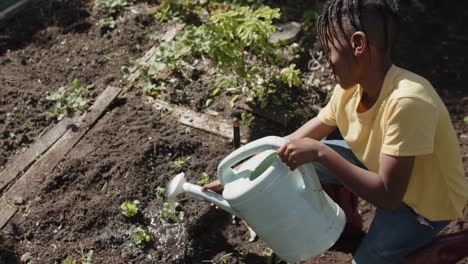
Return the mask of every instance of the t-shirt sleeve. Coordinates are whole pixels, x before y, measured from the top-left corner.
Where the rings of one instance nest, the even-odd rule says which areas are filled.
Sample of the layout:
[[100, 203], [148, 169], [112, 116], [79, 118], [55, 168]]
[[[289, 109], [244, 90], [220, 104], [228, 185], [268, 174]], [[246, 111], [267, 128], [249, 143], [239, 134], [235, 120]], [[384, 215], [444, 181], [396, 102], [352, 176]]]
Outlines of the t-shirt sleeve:
[[435, 135], [438, 118], [438, 112], [435, 106], [421, 99], [405, 97], [405, 98], [390, 99], [384, 116], [385, 120], [383, 140], [382, 153], [395, 156], [412, 156], [429, 154], [433, 152]]
[[317, 116], [319, 120], [329, 126], [337, 126], [336, 115], [337, 108], [336, 110], [337, 101], [338, 86], [336, 86], [332, 95], [329, 101], [325, 107], [319, 112], [318, 116]]

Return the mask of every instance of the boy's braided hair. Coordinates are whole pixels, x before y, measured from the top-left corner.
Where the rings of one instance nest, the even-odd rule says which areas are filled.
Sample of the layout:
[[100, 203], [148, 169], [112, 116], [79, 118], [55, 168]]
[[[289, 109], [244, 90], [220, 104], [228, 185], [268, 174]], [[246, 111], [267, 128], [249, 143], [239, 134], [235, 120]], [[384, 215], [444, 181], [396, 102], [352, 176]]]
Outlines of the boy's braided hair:
[[329, 0], [325, 3], [322, 15], [318, 19], [317, 30], [319, 37], [320, 43], [325, 51], [327, 59], [330, 63], [330, 51], [327, 42], [334, 38], [341, 44], [339, 35], [343, 36], [351, 47], [349, 38], [355, 31], [363, 31], [368, 37], [368, 41], [382, 51], [391, 53], [397, 38], [398, 16], [398, 5], [397, 0]]

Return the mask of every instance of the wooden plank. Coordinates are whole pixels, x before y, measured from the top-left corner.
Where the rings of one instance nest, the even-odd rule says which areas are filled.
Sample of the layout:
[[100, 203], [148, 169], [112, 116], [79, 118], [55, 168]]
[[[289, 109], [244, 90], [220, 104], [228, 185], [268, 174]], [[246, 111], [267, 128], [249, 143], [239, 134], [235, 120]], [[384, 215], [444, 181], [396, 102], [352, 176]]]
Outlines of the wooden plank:
[[4, 170], [0, 174], [0, 192], [12, 181], [37, 159], [41, 155], [45, 152], [61, 137], [62, 137], [72, 124], [78, 120], [78, 115], [71, 118], [67, 117], [62, 120], [56, 125], [42, 136], [23, 153], [16, 158], [12, 163], [8, 164]]
[[20, 196], [24, 201], [30, 198], [41, 189], [41, 184], [59, 163], [89, 130], [93, 126], [116, 96], [121, 92], [121, 88], [108, 87], [97, 99], [91, 108], [89, 112], [85, 113], [76, 124], [74, 128], [69, 130], [41, 157], [30, 168], [20, 179], [5, 192], [0, 201], [0, 229], [4, 227], [11, 217], [14, 215], [18, 208], [13, 202]]
[[[155, 99], [148, 97], [148, 101], [156, 110], [166, 111], [178, 119], [178, 122], [188, 126], [192, 127], [217, 135], [221, 136], [225, 138], [233, 140], [233, 127], [232, 122], [229, 121], [216, 116], [212, 114], [210, 115], [193, 111], [188, 108], [171, 104], [167, 102], [160, 100]], [[241, 133], [241, 143], [247, 143], [246, 136]]]
[[10, 6], [4, 10], [0, 12], [0, 26], [2, 25], [4, 21], [11, 17], [18, 11], [27, 3], [31, 0], [20, 0]]

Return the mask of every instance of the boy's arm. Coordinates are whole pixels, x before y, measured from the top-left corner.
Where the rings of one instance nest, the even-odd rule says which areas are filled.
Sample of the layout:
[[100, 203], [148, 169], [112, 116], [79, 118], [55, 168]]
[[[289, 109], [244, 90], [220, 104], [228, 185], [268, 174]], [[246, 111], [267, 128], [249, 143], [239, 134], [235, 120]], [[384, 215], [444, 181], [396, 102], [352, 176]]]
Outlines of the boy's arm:
[[318, 161], [328, 169], [346, 186], [358, 195], [362, 197], [380, 208], [388, 210], [393, 210], [398, 208], [402, 200], [407, 188], [414, 163], [415, 156], [393, 156], [385, 154], [381, 154], [380, 159], [380, 166], [378, 174], [366, 170], [352, 164], [346, 160], [326, 145], [320, 143], [322, 146], [321, 154], [318, 155]]
[[320, 140], [326, 137], [327, 136], [336, 129], [336, 127], [327, 125], [318, 119], [318, 117], [314, 117], [314, 118], [310, 120], [294, 132], [287, 136], [286, 138], [290, 140], [294, 139], [307, 138], [311, 138], [316, 140]]
[[317, 140], [305, 138], [299, 139], [292, 139], [278, 150], [278, 154], [285, 163], [293, 170], [303, 164], [315, 161], [319, 162], [329, 170], [334, 176], [355, 193], [382, 209], [391, 210], [398, 208], [406, 191], [414, 163], [415, 156], [393, 156], [381, 153], [379, 173], [375, 173], [361, 168], [349, 162], [328, 146]]

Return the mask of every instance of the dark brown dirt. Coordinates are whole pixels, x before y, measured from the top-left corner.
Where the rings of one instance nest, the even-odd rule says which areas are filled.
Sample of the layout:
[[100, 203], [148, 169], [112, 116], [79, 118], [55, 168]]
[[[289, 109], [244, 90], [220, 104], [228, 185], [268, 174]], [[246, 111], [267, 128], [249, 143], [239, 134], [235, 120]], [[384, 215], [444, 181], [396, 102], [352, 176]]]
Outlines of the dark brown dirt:
[[[154, 196], [156, 186], [164, 186], [178, 172], [184, 171], [191, 182], [198, 182], [200, 173], [207, 172], [213, 180], [219, 161], [232, 151], [231, 143], [223, 139], [179, 124], [165, 113], [155, 110], [144, 103], [143, 96], [137, 91], [129, 91], [114, 102], [108, 111], [52, 172], [47, 181], [41, 184], [42, 190], [0, 235], [0, 263], [22, 263], [22, 259], [34, 263], [61, 263], [67, 256], [79, 260], [92, 249], [92, 263], [201, 263], [205, 261], [217, 263], [264, 263], [267, 247], [262, 241], [248, 242], [249, 234], [246, 226], [223, 211], [212, 209], [207, 202], [197, 199], [181, 196], [178, 223], [165, 223], [159, 218], [164, 200]], [[153, 44], [148, 35], [161, 29], [161, 25], [143, 11], [147, 6], [137, 5], [140, 14], [131, 13], [122, 21], [118, 22], [116, 30], [102, 34], [95, 25], [99, 17], [93, 10], [93, 2], [73, 0], [69, 1], [42, 1], [32, 4], [14, 17], [0, 33], [0, 169], [13, 160], [48, 128], [56, 124], [44, 112], [50, 104], [44, 99], [47, 94], [70, 84], [75, 77], [90, 88], [93, 99], [109, 85], [122, 86], [121, 67], [142, 56]], [[414, 7], [404, 6], [407, 13], [400, 48], [398, 63], [428, 78], [437, 87], [449, 110], [459, 137], [465, 170], [468, 171], [468, 125], [462, 121], [468, 114], [468, 95], [465, 85], [468, 79], [465, 65], [468, 57], [465, 48], [468, 37], [465, 33], [467, 5], [464, 1], [441, 3], [435, 1], [428, 11], [419, 13]], [[349, 263], [351, 259], [350, 249], [358, 240], [339, 244], [335, 248], [305, 263]], [[188, 97], [177, 96], [172, 99], [198, 110], [202, 108], [209, 80], [200, 79], [189, 87]], [[286, 128], [260, 120], [252, 124], [252, 139], [269, 134], [283, 134], [296, 127]], [[121, 214], [120, 203], [135, 199], [141, 202], [142, 213], [134, 220], [127, 219]], [[147, 226], [151, 232], [152, 242], [142, 248], [132, 242], [131, 233], [138, 226]], [[374, 210], [368, 203], [360, 201], [360, 210], [367, 228], [371, 222]], [[468, 228], [468, 215], [462, 220], [452, 223], [444, 232], [453, 232]], [[167, 168], [170, 162], [185, 156], [190, 156], [189, 164], [174, 170]], [[228, 112], [230, 107], [222, 104], [217, 107], [222, 112]]]

